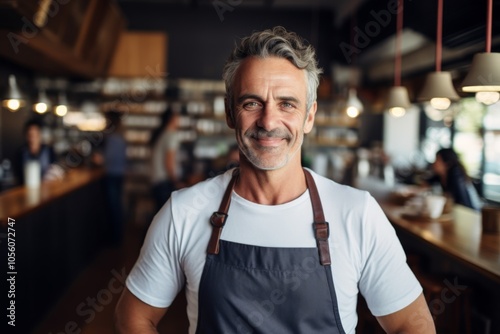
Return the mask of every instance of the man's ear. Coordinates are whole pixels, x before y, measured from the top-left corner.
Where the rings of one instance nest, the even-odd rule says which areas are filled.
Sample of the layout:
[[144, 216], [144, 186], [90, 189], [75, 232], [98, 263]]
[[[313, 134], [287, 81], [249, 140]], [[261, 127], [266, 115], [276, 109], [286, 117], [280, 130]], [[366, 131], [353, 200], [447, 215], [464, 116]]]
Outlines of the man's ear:
[[315, 116], [317, 109], [317, 102], [315, 101], [310, 108], [307, 116], [305, 121], [304, 128], [304, 133], [309, 133], [312, 129], [314, 125]]
[[230, 129], [234, 129], [235, 127], [234, 121], [234, 117], [230, 103], [227, 98], [228, 97], [225, 97], [224, 102], [225, 106], [226, 122], [228, 126]]

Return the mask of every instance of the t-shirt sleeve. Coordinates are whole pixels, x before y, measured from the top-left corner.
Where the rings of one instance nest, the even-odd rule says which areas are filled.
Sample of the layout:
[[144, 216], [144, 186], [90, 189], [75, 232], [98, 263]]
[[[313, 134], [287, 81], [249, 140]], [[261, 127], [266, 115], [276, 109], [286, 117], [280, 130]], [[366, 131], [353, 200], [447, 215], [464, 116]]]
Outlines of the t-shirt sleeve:
[[162, 308], [169, 307], [184, 284], [184, 277], [179, 256], [180, 248], [173, 221], [171, 206], [171, 200], [169, 200], [155, 216], [149, 229], [138, 259], [127, 278], [126, 283], [127, 288], [139, 299], [149, 305]]
[[359, 286], [360, 292], [364, 297], [371, 312], [376, 316], [381, 316], [393, 313], [402, 309], [414, 301], [421, 294], [422, 289], [420, 284], [406, 262], [406, 256], [394, 229], [378, 204], [372, 197], [368, 195], [363, 222], [364, 236], [362, 254], [365, 265], [362, 270]]
[[166, 145], [166, 150], [169, 151], [174, 151], [178, 150], [180, 145], [179, 134], [176, 132], [169, 132], [166, 137], [165, 143]]

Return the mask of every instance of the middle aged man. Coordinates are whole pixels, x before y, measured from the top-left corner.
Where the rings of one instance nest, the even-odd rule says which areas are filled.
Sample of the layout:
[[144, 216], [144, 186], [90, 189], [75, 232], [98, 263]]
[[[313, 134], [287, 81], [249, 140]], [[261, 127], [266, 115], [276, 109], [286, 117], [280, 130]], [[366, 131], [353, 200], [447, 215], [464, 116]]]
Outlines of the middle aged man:
[[320, 74], [312, 47], [307, 45], [295, 34], [278, 27], [245, 37], [229, 57], [224, 70], [227, 94], [227, 123], [235, 132], [240, 151], [240, 167], [186, 189], [175, 192], [155, 217], [138, 260], [127, 280], [127, 286], [116, 309], [116, 326], [120, 333], [155, 333], [157, 324], [185, 284], [191, 333], [354, 333], [357, 321], [356, 308], [358, 292], [364, 296], [371, 311], [388, 333], [435, 333], [433, 321], [418, 282], [406, 263], [404, 253], [392, 227], [375, 201], [368, 193], [335, 183], [301, 167], [301, 148], [304, 137], [313, 127], [316, 110], [316, 91]]

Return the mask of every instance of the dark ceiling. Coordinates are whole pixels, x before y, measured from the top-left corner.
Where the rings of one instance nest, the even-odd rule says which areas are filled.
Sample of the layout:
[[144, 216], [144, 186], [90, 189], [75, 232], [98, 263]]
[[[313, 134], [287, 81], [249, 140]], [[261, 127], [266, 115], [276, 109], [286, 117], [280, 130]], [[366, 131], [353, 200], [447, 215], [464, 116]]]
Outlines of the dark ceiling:
[[[332, 33], [336, 35], [332, 39], [332, 47], [336, 53], [336, 61], [344, 65], [352, 65], [351, 59], [347, 58], [341, 46], [352, 45], [356, 46], [356, 37], [360, 42], [361, 34], [365, 33], [363, 44], [358, 43], [354, 61], [358, 59], [358, 65], [366, 70], [372, 67], [375, 59], [378, 67], [384, 61], [393, 62], [394, 47], [390, 44], [396, 30], [396, 17], [394, 10], [398, 0], [235, 0], [119, 0], [118, 3], [157, 3], [195, 8], [220, 6], [257, 8], [280, 9], [316, 9], [320, 11], [329, 11], [333, 12]], [[484, 51], [486, 31], [486, 22], [487, 0], [445, 0], [444, 4], [443, 17], [443, 68], [459, 68], [469, 61], [474, 53]], [[407, 58], [413, 72], [428, 71], [433, 65], [435, 49], [437, 9], [437, 0], [405, 0], [404, 5], [404, 30], [411, 32], [403, 37], [403, 64]], [[493, 30], [493, 51], [500, 51], [500, 20], [493, 19]], [[500, 0], [493, 0], [493, 17], [500, 17]], [[418, 66], [414, 65], [423, 57], [429, 60]], [[386, 55], [382, 57], [380, 51], [385, 51]], [[414, 58], [406, 56], [412, 52]], [[407, 48], [406, 44], [416, 44]], [[416, 38], [420, 41], [406, 40]], [[387, 72], [387, 78], [392, 75]], [[405, 65], [402, 70], [405, 74]], [[374, 57], [375, 52], [379, 57]]]

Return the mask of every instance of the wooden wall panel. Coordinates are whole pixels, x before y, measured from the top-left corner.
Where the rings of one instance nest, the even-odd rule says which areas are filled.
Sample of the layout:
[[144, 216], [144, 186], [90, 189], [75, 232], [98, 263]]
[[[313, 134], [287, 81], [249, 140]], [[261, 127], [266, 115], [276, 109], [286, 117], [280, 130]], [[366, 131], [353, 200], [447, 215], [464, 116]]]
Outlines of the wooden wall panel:
[[121, 35], [113, 57], [109, 67], [108, 76], [119, 77], [159, 77], [165, 75], [167, 68], [167, 44], [168, 38], [166, 33], [162, 32], [140, 32], [124, 31]]

